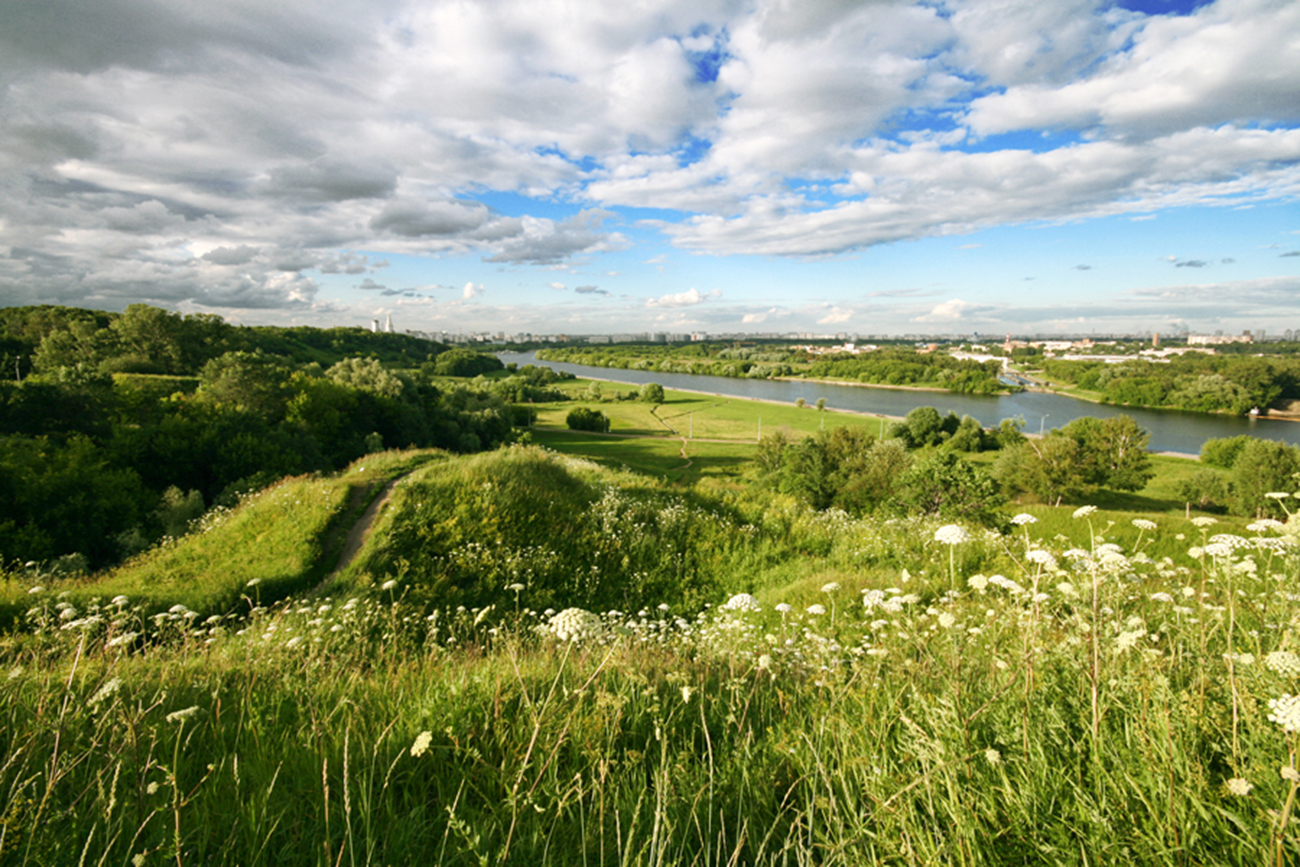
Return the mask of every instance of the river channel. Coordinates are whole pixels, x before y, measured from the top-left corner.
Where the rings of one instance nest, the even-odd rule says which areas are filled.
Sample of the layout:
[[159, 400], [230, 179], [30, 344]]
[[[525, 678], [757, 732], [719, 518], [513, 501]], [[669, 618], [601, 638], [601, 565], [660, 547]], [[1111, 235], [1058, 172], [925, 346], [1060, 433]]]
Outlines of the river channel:
[[654, 381], [667, 388], [793, 404], [800, 397], [810, 404], [824, 397], [829, 408], [900, 417], [919, 406], [934, 406], [943, 414], [971, 415], [986, 427], [995, 427], [1004, 418], [1024, 418], [1026, 433], [1036, 433], [1063, 426], [1076, 418], [1087, 416], [1103, 418], [1126, 413], [1151, 434], [1150, 449], [1196, 455], [1206, 440], [1243, 434], [1300, 445], [1300, 422], [1263, 418], [1250, 418], [1102, 405], [1050, 393], [1028, 392], [999, 396], [972, 396], [942, 392], [916, 391], [864, 386], [846, 386], [812, 382], [757, 380], [600, 367], [536, 360], [534, 352], [497, 354], [506, 363], [543, 365], [581, 377], [638, 385]]

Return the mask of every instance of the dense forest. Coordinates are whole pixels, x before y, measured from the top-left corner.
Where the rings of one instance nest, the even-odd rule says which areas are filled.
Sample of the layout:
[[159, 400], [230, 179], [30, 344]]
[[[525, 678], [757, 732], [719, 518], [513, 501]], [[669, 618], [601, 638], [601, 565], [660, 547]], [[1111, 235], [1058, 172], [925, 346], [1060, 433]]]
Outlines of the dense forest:
[[232, 504], [240, 495], [287, 475], [336, 469], [365, 454], [392, 447], [435, 446], [461, 453], [493, 448], [511, 437], [511, 415], [503, 395], [471, 385], [437, 386], [435, 376], [471, 376], [502, 368], [498, 359], [404, 335], [371, 332], [358, 328], [237, 328], [211, 315], [182, 315], [144, 305], [133, 305], [120, 314], [56, 307], [9, 308], [0, 312], [0, 337], [9, 377], [0, 382], [0, 559], [48, 560], [76, 553], [68, 568], [99, 567], [142, 549], [163, 535], [175, 535], [212, 504]]
[[882, 348], [865, 354], [840, 353], [823, 356], [781, 346], [742, 346], [704, 342], [678, 346], [634, 345], [554, 348], [539, 350], [538, 359], [616, 368], [761, 379], [797, 376], [878, 385], [939, 388], [958, 393], [987, 394], [1009, 390], [1000, 380], [1001, 366], [999, 361], [981, 362], [956, 359], [944, 353], [923, 353], [905, 345]]

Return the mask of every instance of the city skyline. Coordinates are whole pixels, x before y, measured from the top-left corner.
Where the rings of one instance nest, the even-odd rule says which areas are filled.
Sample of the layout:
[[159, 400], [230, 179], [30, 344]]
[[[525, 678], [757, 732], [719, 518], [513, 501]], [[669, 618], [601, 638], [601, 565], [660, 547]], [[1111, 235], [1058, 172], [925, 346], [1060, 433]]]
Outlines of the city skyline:
[[400, 330], [555, 334], [672, 333], [1029, 334], [1284, 331], [1300, 324], [1300, 4], [1263, 0], [821, 2], [656, 0], [629, 7], [541, 2], [223, 2], [20, 0], [0, 12], [0, 301], [7, 305], [49, 303], [117, 309], [138, 301], [248, 324], [363, 325], [392, 316]]

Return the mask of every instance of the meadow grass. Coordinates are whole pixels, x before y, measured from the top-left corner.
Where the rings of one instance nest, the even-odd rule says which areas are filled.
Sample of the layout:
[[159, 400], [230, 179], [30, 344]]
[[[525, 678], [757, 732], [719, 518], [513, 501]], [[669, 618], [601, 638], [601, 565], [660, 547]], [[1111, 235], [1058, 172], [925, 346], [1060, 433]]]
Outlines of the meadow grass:
[[[718, 481], [691, 491], [573, 457], [522, 447], [436, 461], [400, 481], [355, 567], [332, 585], [244, 611], [202, 617], [131, 599], [74, 604], [55, 587], [32, 595], [26, 629], [0, 637], [0, 864], [891, 864], [1285, 864], [1300, 858], [1295, 811], [1300, 694], [1300, 526], [1039, 506], [1025, 507], [1010, 534], [810, 510], [792, 498]], [[276, 506], [276, 490], [245, 503]]]
[[[454, 864], [723, 864], [1288, 863], [1300, 854], [1294, 823], [1296, 714], [1282, 697], [1297, 689], [1295, 547], [1241, 537], [1209, 541], [1159, 561], [1118, 541], [1100, 512], [1071, 517], [1065, 541], [1045, 522], [1023, 523], [1008, 538], [975, 531], [951, 547], [933, 524], [813, 516], [768, 508], [772, 533], [784, 516], [790, 550], [823, 548], [821, 563], [796, 583], [764, 584], [698, 611], [667, 602], [635, 611], [556, 615], [530, 607], [531, 586], [464, 610], [428, 606], [405, 576], [397, 586], [260, 608], [244, 619], [207, 624], [181, 618], [149, 642], [117, 640], [146, 626], [129, 607], [109, 608], [97, 623], [62, 629], [57, 615], [28, 635], [7, 640], [0, 720], [6, 748], [0, 783], [6, 797], [0, 859], [7, 863]], [[602, 471], [576, 466], [571, 473], [618, 483]], [[1284, 539], [1270, 526], [1246, 531], [1260, 539]]]
[[[573, 401], [556, 404], [537, 404], [538, 425], [547, 428], [563, 428], [567, 413], [579, 406], [600, 410], [611, 419], [611, 433], [677, 436], [758, 442], [760, 421], [763, 433], [782, 432], [793, 437], [842, 426], [864, 426], [875, 433], [881, 429], [882, 417], [848, 412], [818, 411], [811, 400], [803, 409], [792, 403], [783, 404], [665, 389], [665, 403], [657, 405], [617, 400], [594, 401], [582, 399], [590, 380], [560, 382], [561, 389], [573, 396]], [[617, 383], [599, 383], [607, 396], [615, 392], [627, 393], [628, 389]]]

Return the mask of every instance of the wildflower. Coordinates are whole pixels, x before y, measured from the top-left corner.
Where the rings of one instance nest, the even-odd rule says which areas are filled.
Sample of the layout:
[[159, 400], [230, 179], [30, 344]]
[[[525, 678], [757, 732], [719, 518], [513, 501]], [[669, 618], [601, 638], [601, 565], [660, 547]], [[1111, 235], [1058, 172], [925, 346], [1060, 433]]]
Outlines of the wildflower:
[[44, 592], [45, 588], [42, 586], [37, 585], [29, 589], [28, 594], [38, 594]]
[[1011, 519], [1011, 523], [1015, 525], [1020, 526], [1036, 523], [1038, 519], [1033, 515], [1026, 513], [1019, 513]]
[[1281, 530], [1285, 525], [1281, 522], [1274, 519], [1263, 519], [1253, 522], [1247, 525], [1247, 529], [1257, 533], [1269, 530]]
[[985, 758], [989, 765], [995, 766], [1001, 764], [1002, 760], [1001, 752], [994, 748], [989, 748], [984, 751]]
[[384, 582], [380, 587], [381, 591], [389, 591], [396, 588], [398, 581], [391, 579]]
[[812, 604], [806, 609], [809, 614], [816, 616], [822, 615], [826, 613], [826, 609], [821, 604]]
[[1221, 542], [1213, 542], [1206, 545], [1204, 549], [1204, 553], [1216, 558], [1224, 558], [1231, 557], [1233, 549], [1231, 545]]
[[525, 589], [525, 585], [516, 582], [508, 585], [506, 589], [511, 591], [517, 594]]
[[680, 688], [683, 703], [689, 704], [695, 690], [690, 685], [685, 685]]
[[160, 787], [158, 782], [152, 781], [147, 785], [146, 790], [147, 794], [151, 795], [156, 794]]
[[1075, 510], [1072, 516], [1074, 519], [1085, 518], [1097, 511], [1097, 507], [1093, 505], [1085, 505]]
[[598, 637], [603, 631], [603, 624], [597, 615], [580, 608], [568, 608], [551, 617], [548, 625], [551, 632], [561, 641], [569, 641], [576, 642], [586, 639]]
[[1293, 766], [1285, 765], [1280, 768], [1280, 774], [1283, 779], [1293, 782], [1300, 782], [1300, 773]]
[[1195, 560], [1199, 560], [1205, 552], [1205, 550], [1198, 546], [1194, 546], [1189, 548], [1187, 553], [1189, 558]]
[[1146, 519], [1138, 518], [1131, 521], [1132, 525], [1142, 531], [1153, 531], [1157, 529], [1156, 523]]
[[1167, 603], [1173, 603], [1173, 598], [1170, 594], [1162, 592], [1158, 592], [1150, 595], [1149, 600]]
[[883, 591], [877, 589], [863, 590], [863, 603], [865, 608], [869, 611], [885, 602], [885, 596]]
[[1269, 699], [1268, 705], [1271, 710], [1267, 718], [1282, 727], [1287, 733], [1300, 732], [1300, 696], [1292, 696], [1285, 693], [1277, 699]]
[[1045, 569], [1049, 571], [1055, 571], [1058, 566], [1056, 559], [1051, 553], [1040, 549], [1034, 549], [1026, 553], [1026, 559], [1030, 562], [1040, 565]]
[[757, 662], [757, 666], [759, 670], [770, 670], [773, 663], [773, 658], [767, 654], [759, 655]]
[[969, 541], [970, 537], [967, 531], [959, 525], [953, 524], [949, 524], [941, 527], [936, 530], [934, 536], [935, 541], [949, 545], [958, 545]]
[[165, 720], [170, 723], [175, 722], [183, 722], [197, 715], [201, 709], [197, 706], [192, 706], [184, 709], [175, 711], [166, 715]]
[[775, 610], [780, 613], [785, 614], [792, 610], [792, 606], [786, 603], [779, 603], [775, 606]]
[[419, 733], [410, 749], [410, 755], [413, 757], [420, 757], [426, 753], [432, 741], [432, 732], [427, 730]]
[[988, 578], [981, 574], [977, 574], [968, 579], [967, 584], [973, 589], [983, 594], [988, 584]]
[[1285, 492], [1269, 492], [1264, 495], [1267, 498], [1279, 500], [1288, 498], [1291, 495]]
[[734, 594], [726, 603], [719, 607], [723, 610], [738, 611], [760, 611], [761, 607], [756, 599], [751, 595], [747, 593]]
[[939, 615], [938, 621], [941, 626], [946, 629], [952, 627], [956, 621], [954, 615], [949, 612], [944, 612]]
[[129, 600], [125, 595], [118, 595], [113, 598], [110, 604], [120, 607], [122, 607], [128, 604]]
[[1146, 635], [1145, 629], [1137, 629], [1139, 630], [1121, 632], [1117, 638], [1117, 652], [1122, 652], [1130, 649], [1136, 645], [1140, 639]]
[[120, 688], [122, 681], [118, 678], [114, 677], [104, 683], [91, 698], [88, 703], [90, 707], [94, 708], [104, 701], [116, 694]]
[[1232, 778], [1226, 781], [1226, 786], [1231, 795], [1242, 797], [1247, 796], [1253, 787], [1251, 783], [1242, 778]]
[[829, 594], [832, 593], [837, 592], [841, 589], [841, 585], [837, 582], [830, 582], [822, 586], [821, 592]]
[[1275, 651], [1265, 656], [1264, 663], [1269, 669], [1279, 674], [1290, 676], [1300, 675], [1300, 657], [1293, 653], [1285, 651]]
[[1196, 518], [1192, 519], [1191, 523], [1198, 528], [1205, 528], [1213, 525], [1217, 523], [1217, 519], [1207, 516], [1199, 516]]
[[246, 582], [246, 588], [254, 588], [261, 583], [261, 578], [253, 578]]

